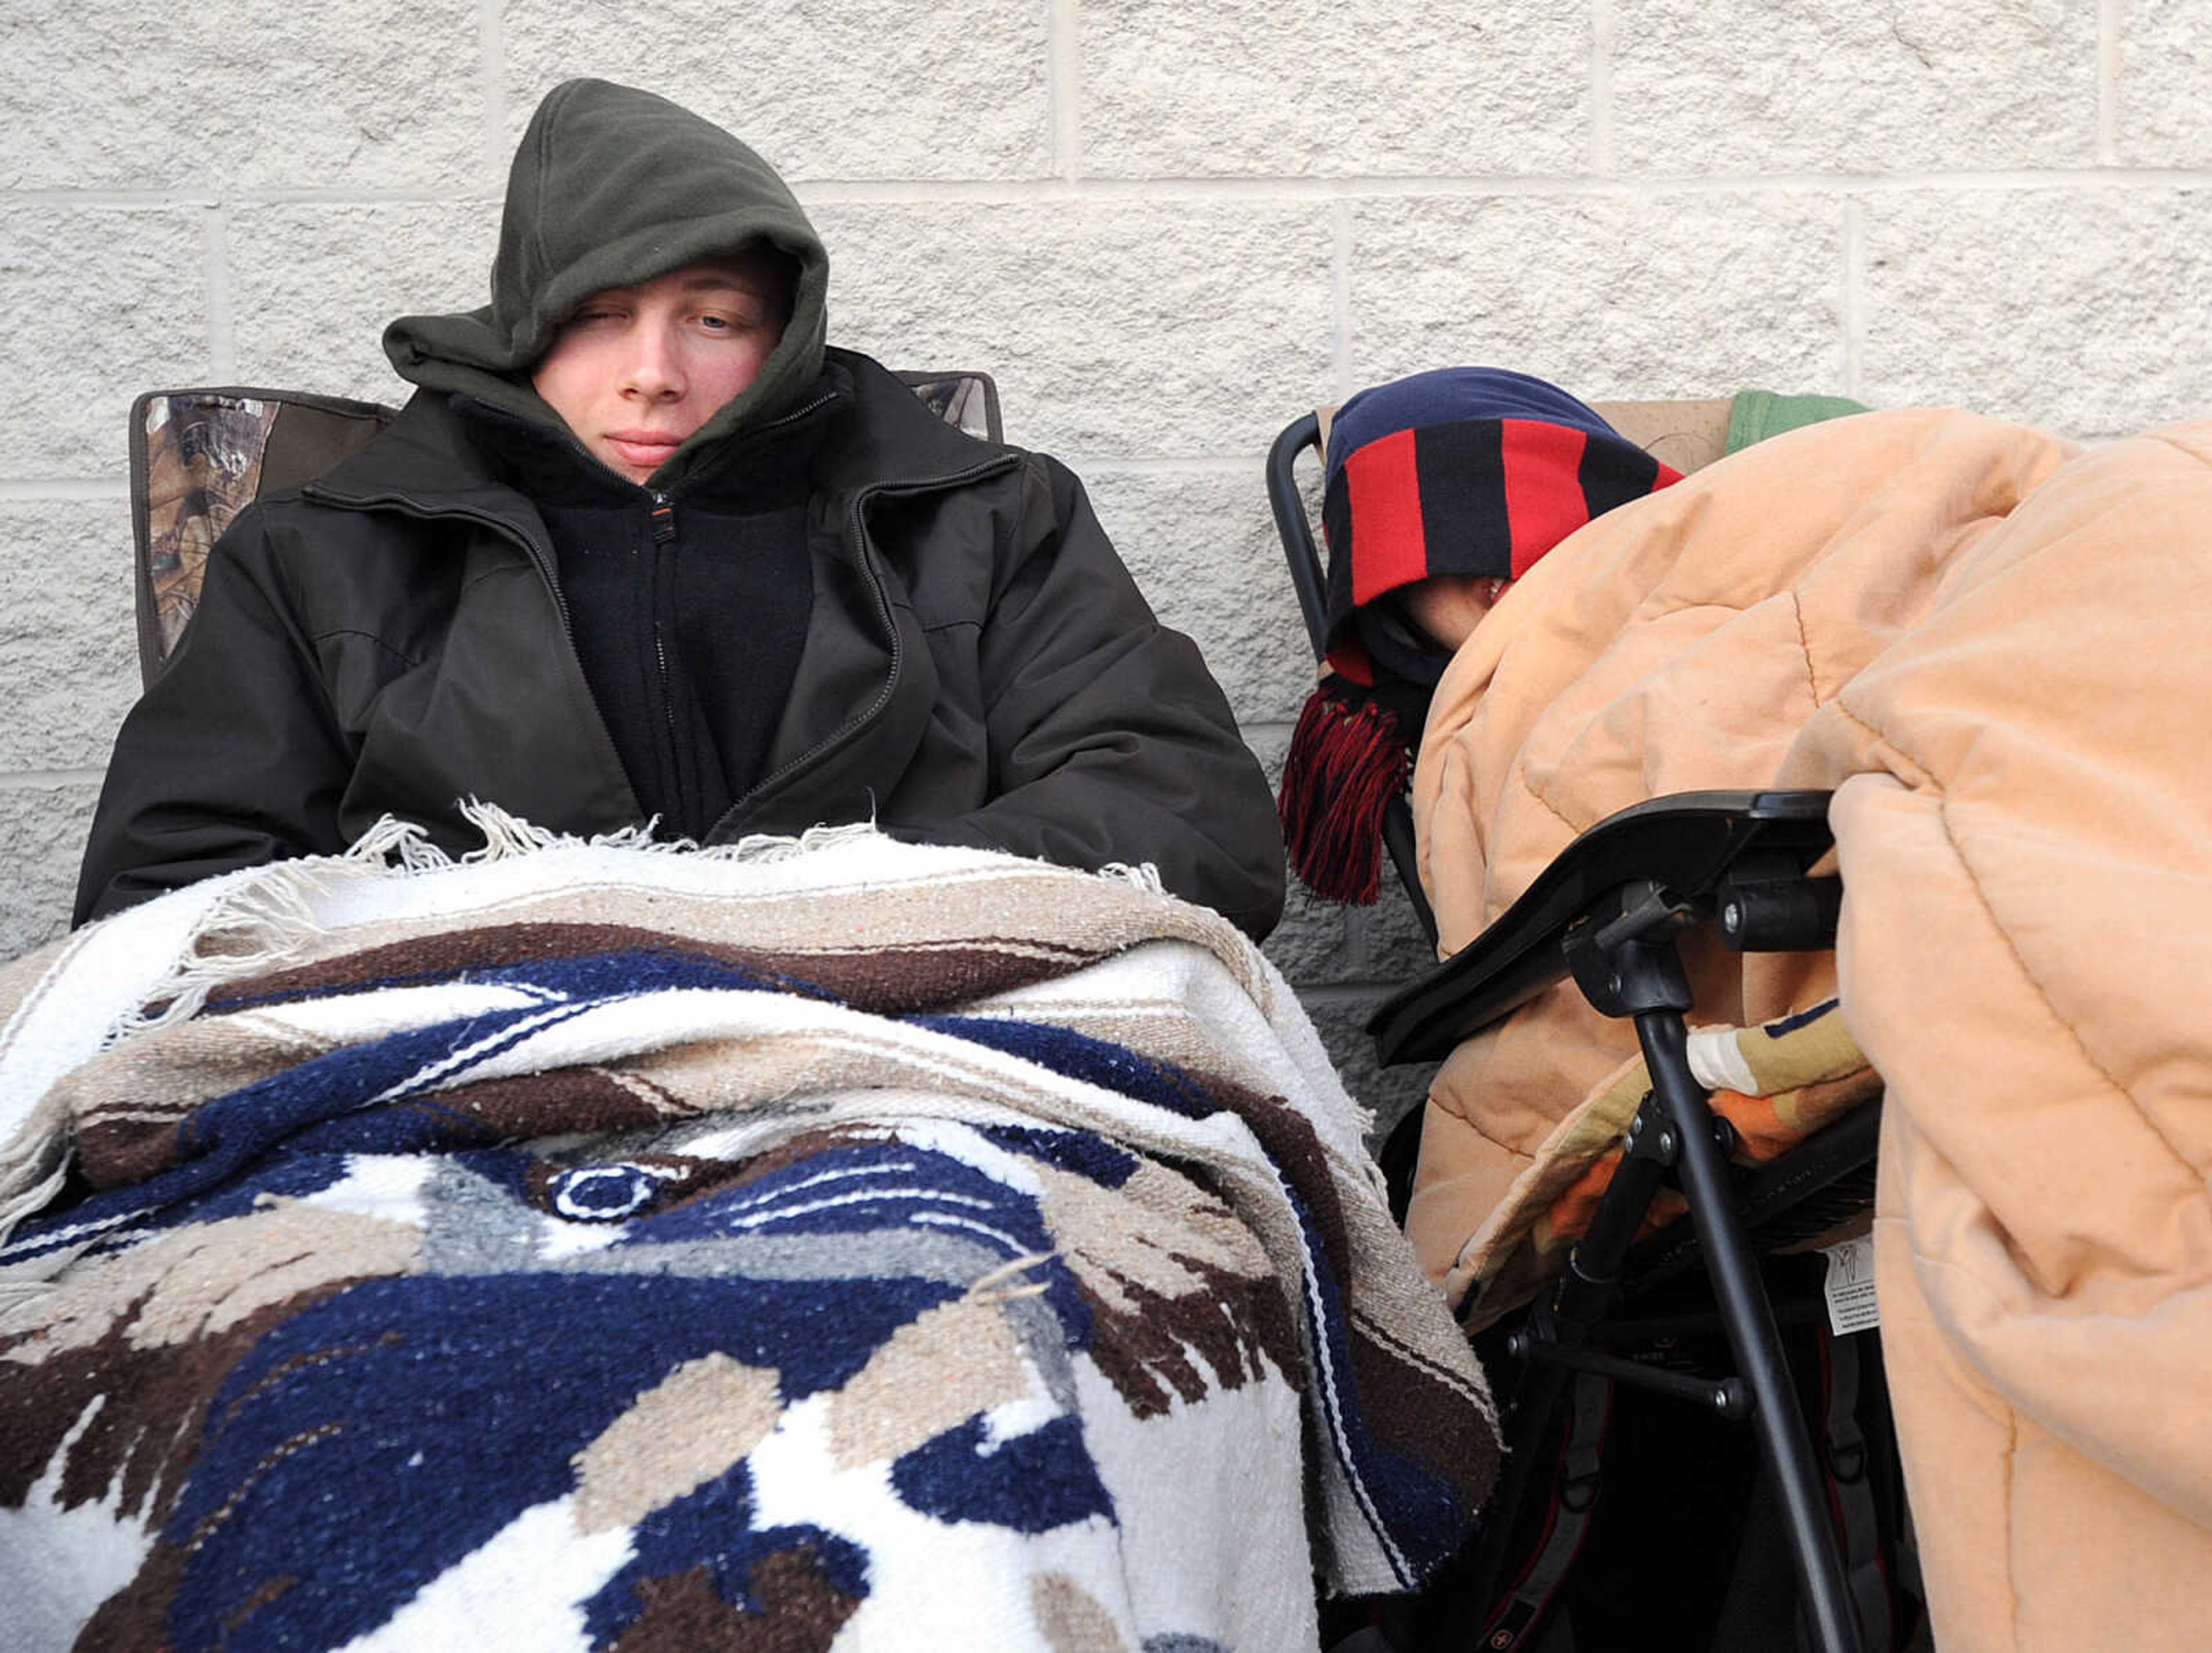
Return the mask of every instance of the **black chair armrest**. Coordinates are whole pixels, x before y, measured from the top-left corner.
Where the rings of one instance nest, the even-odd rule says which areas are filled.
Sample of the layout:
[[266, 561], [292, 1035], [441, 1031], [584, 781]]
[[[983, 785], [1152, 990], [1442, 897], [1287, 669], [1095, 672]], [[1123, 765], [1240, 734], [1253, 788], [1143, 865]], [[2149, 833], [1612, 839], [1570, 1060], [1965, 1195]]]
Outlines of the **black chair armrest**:
[[1502, 916], [1455, 957], [1384, 1000], [1367, 1024], [1382, 1064], [1440, 1059], [1463, 1038], [1494, 1023], [1570, 973], [1569, 933], [1632, 891], [1632, 899], [1660, 902], [1687, 917], [1717, 918], [1724, 889], [1755, 870], [1759, 879], [1801, 877], [1831, 846], [1826, 791], [1686, 793], [1657, 799], [1618, 811], [1580, 835]]

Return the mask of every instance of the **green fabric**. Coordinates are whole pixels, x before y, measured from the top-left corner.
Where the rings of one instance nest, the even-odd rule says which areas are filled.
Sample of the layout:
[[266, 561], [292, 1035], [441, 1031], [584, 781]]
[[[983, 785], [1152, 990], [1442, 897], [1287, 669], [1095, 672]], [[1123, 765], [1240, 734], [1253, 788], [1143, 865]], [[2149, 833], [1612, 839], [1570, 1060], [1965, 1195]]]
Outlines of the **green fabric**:
[[1747, 391], [1735, 396], [1723, 452], [1730, 454], [1757, 442], [1807, 425], [1868, 411], [1866, 405], [1847, 398], [1816, 394], [1783, 395], [1764, 391]]
[[562, 421], [532, 389], [526, 375], [580, 301], [607, 289], [634, 284], [763, 240], [793, 258], [799, 268], [792, 319], [756, 380], [690, 438], [654, 474], [656, 485], [684, 475], [701, 450], [786, 410], [820, 376], [826, 331], [827, 253], [800, 206], [774, 168], [736, 137], [662, 97], [601, 81], [579, 78], [559, 85], [540, 103], [516, 152], [510, 174], [489, 306], [462, 313], [400, 317], [386, 330], [383, 345], [400, 376], [427, 389], [465, 394], [558, 429]]

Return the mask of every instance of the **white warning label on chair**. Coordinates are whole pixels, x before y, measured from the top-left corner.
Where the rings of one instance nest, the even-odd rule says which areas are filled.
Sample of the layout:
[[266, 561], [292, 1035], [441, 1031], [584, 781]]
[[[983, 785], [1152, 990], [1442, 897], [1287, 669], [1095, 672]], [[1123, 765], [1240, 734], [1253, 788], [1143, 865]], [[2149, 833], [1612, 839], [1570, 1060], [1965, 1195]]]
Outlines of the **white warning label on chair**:
[[1875, 1328], [1881, 1323], [1875, 1291], [1874, 1241], [1868, 1236], [1824, 1249], [1826, 1267], [1825, 1294], [1832, 1330], [1838, 1337]]

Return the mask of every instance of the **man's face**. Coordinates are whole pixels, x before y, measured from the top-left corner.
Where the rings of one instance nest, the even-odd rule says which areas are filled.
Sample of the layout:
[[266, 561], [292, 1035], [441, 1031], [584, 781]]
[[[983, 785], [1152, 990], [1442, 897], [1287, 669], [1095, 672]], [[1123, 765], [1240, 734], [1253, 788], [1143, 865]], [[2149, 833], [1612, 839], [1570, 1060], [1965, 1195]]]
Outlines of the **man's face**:
[[784, 285], [772, 257], [763, 255], [698, 262], [635, 286], [605, 290], [586, 301], [561, 330], [532, 374], [533, 387], [593, 454], [627, 479], [641, 483], [718, 410], [749, 386], [781, 337], [784, 319]]

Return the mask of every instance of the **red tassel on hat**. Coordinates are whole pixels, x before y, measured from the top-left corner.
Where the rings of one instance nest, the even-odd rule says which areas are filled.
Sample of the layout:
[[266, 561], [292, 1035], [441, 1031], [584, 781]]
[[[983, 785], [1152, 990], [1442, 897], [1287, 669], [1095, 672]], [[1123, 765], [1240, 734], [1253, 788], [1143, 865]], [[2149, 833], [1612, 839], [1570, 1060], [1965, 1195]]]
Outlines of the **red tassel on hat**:
[[1305, 704], [1291, 743], [1278, 799], [1278, 811], [1291, 871], [1316, 895], [1334, 902], [1369, 905], [1379, 896], [1383, 813], [1391, 799], [1404, 793], [1411, 763], [1395, 713], [1333, 679], [1315, 690]]

